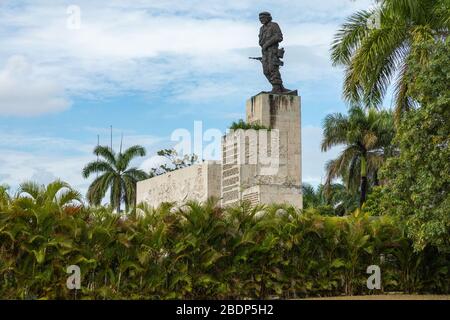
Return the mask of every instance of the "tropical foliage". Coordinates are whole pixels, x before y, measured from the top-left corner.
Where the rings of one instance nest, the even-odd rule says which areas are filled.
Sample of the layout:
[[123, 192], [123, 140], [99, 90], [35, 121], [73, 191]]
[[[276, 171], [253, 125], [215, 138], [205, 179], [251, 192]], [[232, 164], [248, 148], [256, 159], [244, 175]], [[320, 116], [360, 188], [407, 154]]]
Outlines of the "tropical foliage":
[[328, 186], [321, 184], [315, 189], [314, 187], [307, 183], [303, 183], [302, 186], [303, 209], [315, 208], [321, 215], [330, 215], [341, 216], [353, 213], [358, 207], [358, 195], [344, 185], [339, 183], [333, 183]]
[[402, 111], [409, 110], [414, 102], [408, 92], [408, 85], [407, 74], [412, 66], [409, 57], [416, 54], [421, 57], [416, 63], [424, 64], [427, 59], [426, 52], [421, 51], [420, 44], [427, 40], [433, 40], [440, 41], [447, 38], [450, 27], [450, 2], [446, 0], [420, 0], [415, 1], [395, 0], [381, 0], [375, 9], [358, 11], [352, 15], [336, 34], [332, 47], [332, 60], [335, 65], [343, 65], [345, 69], [345, 78], [343, 91], [345, 99], [353, 103], [363, 102], [367, 106], [371, 107], [380, 105], [391, 82], [395, 79], [396, 116], [398, 120]]
[[82, 197], [80, 193], [74, 189], [67, 183], [60, 180], [56, 180], [46, 186], [37, 184], [37, 183], [30, 181], [25, 182], [20, 185], [17, 195], [14, 200], [14, 205], [23, 209], [36, 211], [50, 209], [60, 209], [73, 206], [75, 202], [76, 207], [82, 203]]
[[[449, 164], [450, 154], [450, 91], [448, 86], [450, 82], [450, 40], [443, 43], [425, 43], [421, 45], [421, 50], [429, 52], [429, 61], [425, 64], [415, 64], [408, 74], [409, 80], [409, 95], [417, 101], [418, 107], [408, 112], [402, 118], [395, 141], [399, 148], [399, 156], [389, 159], [386, 166], [382, 172], [382, 176], [386, 181], [386, 186], [377, 191], [377, 195], [373, 198], [370, 210], [385, 214], [392, 214], [405, 217], [407, 221], [407, 232], [409, 237], [414, 240], [415, 249], [421, 250], [429, 244], [434, 245], [444, 251], [448, 251], [450, 242], [450, 168]], [[413, 56], [412, 59], [420, 59], [420, 56]]]
[[194, 154], [189, 154], [191, 155], [185, 154], [182, 158], [175, 149], [162, 149], [157, 152], [157, 155], [165, 158], [168, 163], [163, 164], [155, 168], [152, 168], [149, 173], [149, 177], [152, 177], [164, 174], [165, 173], [191, 166], [198, 162], [198, 156]]
[[[344, 96], [352, 105], [347, 116], [339, 113], [327, 116], [324, 122], [323, 152], [335, 146], [344, 147], [339, 157], [327, 163], [327, 182], [316, 189], [308, 185], [303, 186], [304, 210], [282, 205], [252, 206], [245, 202], [233, 207], [221, 208], [213, 198], [203, 204], [189, 202], [180, 208], [166, 203], [155, 209], [142, 204], [135, 205], [136, 181], [191, 165], [197, 161], [195, 154], [180, 158], [174, 150], [166, 149], [158, 151], [169, 163], [147, 173], [129, 165], [134, 158], [145, 155], [144, 148], [137, 145], [116, 154], [111, 148], [99, 146], [93, 150], [98, 159], [84, 166], [83, 177], [98, 174], [88, 189], [87, 198], [92, 207], [84, 205], [80, 194], [66, 183], [58, 180], [45, 186], [30, 182], [23, 183], [14, 195], [5, 184], [0, 186], [0, 299], [211, 299], [282, 298], [383, 293], [392, 291], [414, 293], [450, 293], [450, 241], [450, 90], [450, 44], [448, 37], [450, 22], [450, 2], [445, 0], [380, 0], [378, 9], [356, 12], [337, 34], [332, 49], [332, 61], [345, 67]], [[395, 75], [396, 118], [398, 122], [395, 130], [391, 111], [376, 111]], [[367, 289], [367, 268], [371, 265], [381, 266], [382, 288], [373, 292]], [[69, 290], [66, 285], [67, 267], [72, 265], [81, 267], [81, 290]], [[230, 129], [269, 129], [257, 124], [248, 124], [241, 120], [232, 124]], [[109, 190], [111, 207], [99, 206]], [[125, 212], [121, 211], [121, 203], [125, 203]], [[344, 184], [333, 183], [340, 178]]]
[[378, 182], [378, 171], [386, 158], [394, 153], [395, 149], [391, 142], [395, 134], [392, 114], [388, 111], [378, 111], [372, 108], [366, 111], [359, 107], [354, 107], [349, 110], [349, 115], [344, 115], [340, 113], [331, 114], [326, 117], [323, 123], [323, 130], [322, 151], [327, 151], [333, 147], [342, 145], [344, 148], [338, 158], [328, 162], [326, 166], [327, 175], [326, 186], [329, 186], [335, 178], [342, 178], [345, 182], [348, 188], [354, 190], [359, 187], [360, 195], [360, 207], [365, 201], [370, 181], [377, 186]]
[[7, 185], [0, 185], [0, 209], [2, 206], [6, 206], [9, 202], [10, 200], [10, 196], [8, 192], [9, 190], [9, 186]]
[[116, 154], [111, 148], [104, 146], [97, 146], [94, 150], [94, 155], [101, 158], [87, 164], [83, 169], [82, 174], [86, 178], [94, 174], [98, 175], [90, 185], [87, 194], [87, 198], [90, 204], [99, 206], [109, 189], [110, 195], [110, 205], [120, 213], [121, 207], [121, 203], [125, 204], [126, 209], [135, 204], [136, 194], [136, 182], [148, 178], [148, 175], [143, 171], [135, 167], [129, 167], [132, 160], [139, 156], [145, 156], [146, 152], [142, 146], [136, 145]]
[[233, 130], [240, 130], [238, 129], [249, 130], [251, 129], [256, 130], [269, 130], [271, 129], [258, 123], [248, 123], [246, 122], [242, 119], [241, 119], [236, 122], [234, 122], [230, 125], [230, 129]]
[[[56, 299], [171, 299], [266, 298], [275, 297], [288, 298], [350, 294], [369, 294], [366, 284], [368, 265], [380, 264], [382, 272], [382, 289], [376, 292], [400, 291], [445, 293], [450, 291], [448, 272], [449, 256], [436, 254], [437, 249], [429, 245], [420, 253], [414, 253], [410, 241], [405, 236], [405, 227], [398, 218], [387, 216], [372, 218], [366, 215], [354, 215], [343, 217], [327, 217], [319, 215], [312, 209], [302, 213], [291, 207], [273, 206], [252, 208], [247, 204], [225, 209], [216, 206], [213, 200], [203, 205], [192, 202], [179, 209], [167, 204], [155, 210], [142, 205], [127, 215], [119, 215], [104, 207], [60, 206], [55, 198], [44, 197], [39, 207], [22, 207], [21, 202], [23, 196], [13, 200], [8, 207], [0, 210], [0, 296], [5, 299], [35, 299], [39, 298]], [[81, 290], [67, 290], [67, 268], [71, 265], [78, 265], [81, 270]]]

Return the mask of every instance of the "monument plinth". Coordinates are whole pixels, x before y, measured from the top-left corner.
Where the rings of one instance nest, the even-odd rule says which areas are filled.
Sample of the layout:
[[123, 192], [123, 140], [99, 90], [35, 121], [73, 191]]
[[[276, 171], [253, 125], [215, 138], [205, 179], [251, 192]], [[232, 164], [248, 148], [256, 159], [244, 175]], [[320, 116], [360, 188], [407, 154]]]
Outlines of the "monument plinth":
[[261, 93], [249, 99], [246, 104], [246, 120], [248, 124], [260, 124], [260, 129], [238, 130], [232, 131], [223, 137], [222, 144], [222, 163], [210, 162], [195, 165], [146, 180], [137, 183], [137, 202], [143, 201], [155, 207], [164, 202], [176, 202], [179, 206], [189, 200], [205, 201], [211, 196], [221, 199], [221, 206], [235, 205], [243, 201], [248, 201], [253, 205], [263, 204], [282, 203], [302, 208], [301, 179], [301, 108], [300, 97], [295, 95]]
[[222, 142], [222, 205], [227, 206], [246, 200], [253, 204], [286, 203], [302, 208], [301, 183], [301, 150], [300, 97], [295, 95], [260, 93], [247, 101], [246, 108], [246, 119], [248, 124], [258, 124], [268, 129], [252, 130], [239, 130], [231, 132], [225, 136]]

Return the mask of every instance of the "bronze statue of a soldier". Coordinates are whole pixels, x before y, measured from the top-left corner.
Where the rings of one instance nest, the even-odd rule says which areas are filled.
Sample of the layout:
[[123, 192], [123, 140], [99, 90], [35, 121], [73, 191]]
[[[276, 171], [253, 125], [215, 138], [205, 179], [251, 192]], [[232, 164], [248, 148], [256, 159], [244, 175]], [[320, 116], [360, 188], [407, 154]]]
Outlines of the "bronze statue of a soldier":
[[259, 15], [259, 20], [264, 25], [260, 28], [259, 39], [259, 44], [262, 49], [262, 57], [252, 59], [260, 60], [262, 64], [264, 74], [272, 86], [272, 91], [269, 93], [284, 94], [294, 93], [291, 90], [284, 88], [283, 83], [279, 69], [283, 64], [282, 60], [284, 53], [284, 48], [279, 49], [279, 44], [284, 39], [280, 28], [277, 23], [272, 21], [272, 15], [268, 12], [261, 12]]

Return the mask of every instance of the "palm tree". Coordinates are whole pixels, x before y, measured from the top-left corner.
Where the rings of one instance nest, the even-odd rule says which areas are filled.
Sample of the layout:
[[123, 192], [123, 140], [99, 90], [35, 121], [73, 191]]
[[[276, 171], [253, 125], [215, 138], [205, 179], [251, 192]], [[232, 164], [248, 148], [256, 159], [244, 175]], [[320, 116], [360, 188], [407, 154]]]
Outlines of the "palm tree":
[[358, 205], [358, 194], [352, 190], [348, 188], [343, 184], [339, 183], [334, 183], [325, 186], [321, 185], [319, 191], [323, 193], [327, 203], [333, 207], [334, 214], [338, 216], [342, 216], [349, 213], [354, 212]]
[[110, 191], [110, 205], [114, 208], [116, 208], [119, 213], [121, 209], [121, 203], [124, 201], [127, 211], [130, 205], [135, 205], [136, 193], [136, 183], [141, 180], [145, 179], [149, 176], [145, 172], [135, 167], [129, 168], [130, 162], [138, 156], [145, 156], [145, 150], [142, 146], [136, 145], [116, 154], [111, 148], [104, 146], [97, 146], [94, 150], [94, 154], [104, 159], [93, 161], [87, 164], [83, 169], [82, 174], [87, 179], [92, 173], [101, 173], [90, 185], [87, 194], [87, 198], [90, 204], [99, 206], [109, 188]]
[[303, 206], [304, 209], [315, 208], [321, 213], [332, 210], [333, 214], [341, 216], [346, 213], [354, 211], [357, 207], [358, 200], [355, 193], [347, 188], [343, 184], [337, 183], [332, 183], [328, 185], [319, 184], [316, 188], [307, 183], [302, 184]]
[[407, 77], [409, 58], [412, 53], [418, 53], [425, 63], [427, 56], [427, 51], [420, 46], [425, 40], [442, 41], [447, 38], [450, 24], [450, 2], [446, 0], [417, 0], [413, 1], [399, 0], [380, 0], [377, 8], [357, 12], [348, 18], [346, 22], [336, 34], [331, 49], [332, 60], [334, 65], [341, 65], [345, 67], [344, 98], [352, 104], [362, 102], [369, 107], [380, 105], [392, 80], [396, 75], [395, 86], [395, 115], [397, 121], [402, 112], [410, 109], [414, 102], [408, 95]]
[[391, 144], [394, 134], [393, 117], [391, 111], [377, 111], [373, 108], [366, 111], [359, 107], [354, 107], [349, 110], [349, 115], [347, 116], [340, 113], [331, 114], [326, 117], [323, 124], [324, 134], [321, 147], [324, 152], [335, 146], [343, 145], [344, 149], [337, 159], [329, 161], [326, 166], [327, 173], [326, 186], [330, 185], [333, 179], [340, 177], [344, 179], [348, 188], [356, 188], [359, 181], [360, 197], [360, 207], [365, 201], [368, 188], [368, 176], [371, 175], [373, 180], [377, 183], [377, 172], [386, 157], [391, 155], [395, 152], [395, 148]]
[[9, 186], [7, 185], [0, 185], [0, 208], [4, 206], [7, 206], [10, 202], [11, 198], [8, 192], [9, 188]]
[[14, 204], [22, 208], [37, 208], [52, 207], [63, 208], [71, 205], [75, 202], [82, 203], [82, 197], [80, 193], [74, 189], [67, 183], [60, 180], [56, 180], [46, 185], [40, 185], [35, 182], [29, 181], [20, 184], [16, 198], [14, 200]]
[[319, 191], [319, 187], [317, 191], [316, 190], [313, 186], [307, 183], [303, 183], [302, 185], [302, 189], [303, 207], [304, 209], [317, 207], [318, 206], [323, 203], [322, 199], [321, 194]]

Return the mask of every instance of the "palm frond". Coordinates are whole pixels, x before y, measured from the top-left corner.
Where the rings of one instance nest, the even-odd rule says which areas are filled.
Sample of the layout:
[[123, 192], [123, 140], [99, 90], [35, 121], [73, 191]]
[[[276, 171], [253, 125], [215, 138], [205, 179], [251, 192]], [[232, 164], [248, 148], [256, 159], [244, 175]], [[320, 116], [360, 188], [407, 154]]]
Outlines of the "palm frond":
[[[406, 49], [407, 27], [400, 22], [390, 21], [387, 25], [371, 31], [361, 44], [351, 61], [348, 70], [349, 74], [344, 84], [344, 97], [351, 102], [356, 102], [363, 101], [366, 106], [370, 107], [377, 106], [381, 103], [394, 74], [398, 64], [405, 58]], [[358, 96], [354, 93], [358, 91]]]
[[394, 90], [396, 99], [395, 102], [394, 116], [396, 124], [398, 124], [400, 120], [402, 114], [407, 111], [412, 107], [414, 103], [412, 101], [408, 96], [408, 81], [407, 77], [408, 69], [408, 63], [403, 63], [398, 76], [396, 82]]
[[346, 188], [353, 191], [357, 190], [359, 186], [359, 182], [361, 177], [360, 171], [361, 165], [361, 158], [359, 157], [354, 157], [350, 163], [349, 167], [347, 172], [345, 172], [343, 177], [345, 182]]
[[70, 204], [74, 202], [77, 202], [82, 203], [82, 196], [80, 192], [71, 188], [71, 189], [63, 191], [60, 195], [57, 200], [57, 202], [60, 207], [63, 207]]
[[33, 198], [33, 199], [37, 199], [43, 192], [44, 190], [42, 186], [35, 182], [31, 181], [27, 181], [22, 183], [19, 185], [18, 193], [19, 197], [23, 194], [27, 194]]
[[111, 182], [114, 176], [114, 173], [108, 172], [96, 178], [90, 185], [88, 189], [86, 197], [88, 201], [91, 205], [100, 205], [102, 200], [111, 184]]
[[418, 1], [416, 0], [384, 0], [383, 3], [386, 12], [388, 12], [392, 15], [407, 17], [411, 20], [419, 22], [423, 22], [424, 16], [424, 12], [429, 12], [433, 6], [432, 3], [437, 1], [423, 0]]
[[64, 189], [71, 189], [70, 185], [67, 183], [58, 179], [48, 184], [45, 190], [45, 198], [49, 201], [55, 201], [57, 198], [57, 194]]
[[373, 14], [373, 11], [359, 11], [349, 17], [335, 36], [331, 48], [331, 58], [334, 65], [348, 65], [355, 51], [359, 46], [362, 40], [364, 39], [368, 32], [367, 24], [369, 19]]
[[135, 145], [124, 151], [126, 152], [119, 154], [117, 164], [117, 166], [120, 171], [124, 171], [128, 166], [131, 160], [139, 156], [141, 157], [146, 155], [146, 153], [145, 148], [139, 145]]
[[84, 178], [88, 178], [91, 174], [95, 173], [114, 172], [115, 170], [111, 165], [111, 164], [105, 161], [100, 160], [98, 161], [93, 161], [89, 163], [83, 168], [82, 173], [82, 174]]
[[322, 141], [321, 146], [322, 151], [327, 151], [332, 147], [346, 142], [346, 134], [348, 130], [349, 124], [348, 117], [339, 113], [334, 113], [326, 116], [323, 122], [323, 137]]
[[111, 182], [110, 195], [110, 204], [114, 209], [115, 207], [119, 213], [120, 210], [120, 206], [122, 199], [122, 184], [121, 177], [117, 175], [114, 175]]
[[[396, 104], [396, 113], [397, 123], [400, 118], [399, 114], [413, 106], [413, 102], [409, 96], [405, 78], [405, 64], [410, 64], [411, 48], [421, 48], [420, 44], [428, 40], [441, 41], [448, 37], [450, 25], [449, 13], [450, 7], [449, 1], [424, 0], [382, 0], [377, 10], [381, 25], [376, 28], [367, 28], [367, 22], [376, 11], [361, 11], [351, 16], [336, 35], [333, 43], [331, 56], [334, 65], [345, 65], [345, 72], [343, 90], [343, 98], [351, 105], [364, 104], [365, 107], [379, 107], [383, 100], [396, 74], [400, 75], [395, 81], [394, 99]], [[420, 63], [425, 63], [427, 52], [420, 52]]]
[[116, 155], [114, 151], [110, 147], [104, 146], [96, 146], [94, 150], [94, 155], [103, 157], [107, 163], [109, 163], [111, 166], [116, 167]]
[[348, 169], [351, 162], [353, 158], [358, 157], [360, 150], [358, 146], [352, 146], [354, 145], [346, 147], [340, 154], [339, 157], [334, 160], [331, 160], [326, 163], [326, 173], [327, 171], [326, 184], [328, 185], [332, 183], [333, 179], [344, 176]]
[[384, 154], [381, 152], [372, 151], [367, 154], [367, 161], [368, 171], [371, 172], [378, 171], [381, 167], [383, 164], [385, 160]]
[[148, 177], [149, 179], [149, 175], [145, 172], [144, 171], [137, 168], [131, 168], [123, 172], [123, 176], [127, 176], [133, 179], [135, 182], [147, 179]]
[[124, 175], [122, 179], [122, 189], [124, 193], [123, 192], [122, 198], [126, 208], [127, 211], [130, 206], [135, 206], [136, 192], [136, 180], [127, 175]]

